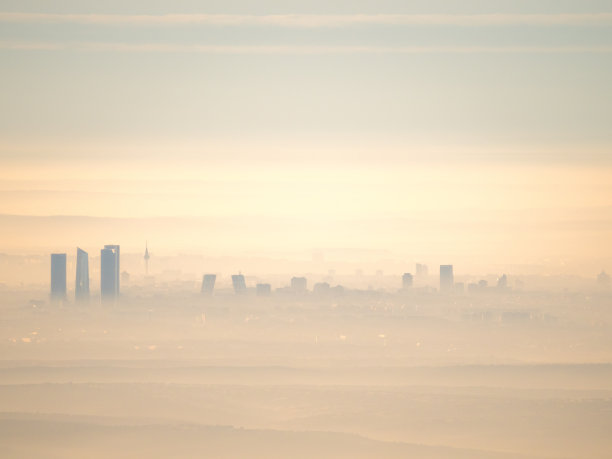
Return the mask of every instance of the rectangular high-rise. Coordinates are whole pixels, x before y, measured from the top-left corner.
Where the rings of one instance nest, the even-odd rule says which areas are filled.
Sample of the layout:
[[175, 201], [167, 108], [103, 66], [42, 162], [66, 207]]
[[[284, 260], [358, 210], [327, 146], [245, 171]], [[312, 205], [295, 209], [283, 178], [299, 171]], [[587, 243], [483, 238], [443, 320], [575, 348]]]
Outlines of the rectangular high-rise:
[[440, 292], [452, 292], [454, 287], [454, 282], [453, 265], [440, 265]]
[[291, 280], [291, 288], [294, 292], [299, 293], [305, 293], [307, 290], [307, 279], [304, 277], [293, 277]]
[[120, 291], [120, 275], [119, 271], [120, 267], [120, 247], [117, 245], [105, 245], [101, 252], [101, 284], [100, 282], [101, 296], [102, 300], [115, 300], [119, 297]]
[[75, 299], [78, 301], [85, 301], [89, 299], [89, 276], [88, 253], [77, 247], [76, 269], [75, 292]]
[[214, 274], [205, 274], [203, 277], [201, 289], [201, 293], [209, 295], [212, 295], [213, 293], [216, 280], [216, 275]]
[[428, 266], [424, 264], [418, 263], [416, 265], [416, 274], [417, 278], [427, 278], [428, 274]]
[[244, 275], [240, 274], [236, 275], [232, 275], [232, 282], [234, 290], [236, 294], [242, 294], [246, 293], [247, 290]]
[[66, 296], [66, 253], [56, 253], [51, 255], [51, 279], [50, 294], [52, 299], [64, 299]]
[[412, 287], [413, 285], [413, 275], [410, 273], [404, 273], [402, 277], [402, 288], [404, 289], [408, 289]]

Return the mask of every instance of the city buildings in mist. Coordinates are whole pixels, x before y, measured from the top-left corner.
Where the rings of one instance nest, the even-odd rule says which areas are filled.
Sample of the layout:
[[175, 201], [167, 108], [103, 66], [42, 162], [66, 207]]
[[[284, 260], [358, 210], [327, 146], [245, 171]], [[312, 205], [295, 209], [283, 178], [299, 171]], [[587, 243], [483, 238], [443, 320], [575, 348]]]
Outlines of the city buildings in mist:
[[53, 300], [58, 300], [66, 298], [66, 253], [55, 253], [51, 255], [51, 268], [50, 295]]
[[440, 292], [451, 292], [454, 287], [454, 282], [453, 265], [440, 265]]
[[413, 285], [413, 275], [410, 273], [404, 273], [402, 277], [402, 288], [404, 289], [408, 289], [412, 287]]
[[206, 274], [203, 276], [201, 288], [201, 293], [209, 295], [212, 295], [214, 290], [216, 279], [216, 274]]
[[88, 300], [90, 295], [89, 274], [89, 257], [88, 253], [77, 247], [76, 273], [75, 286], [75, 299], [78, 301], [84, 301]]
[[232, 275], [232, 283], [234, 291], [237, 294], [245, 294], [247, 291], [247, 289], [244, 275], [240, 274], [236, 275]]
[[120, 245], [105, 245], [101, 252], [100, 258], [101, 266], [101, 276], [100, 285], [101, 299], [110, 301], [118, 299], [120, 292]]
[[[375, 289], [388, 292], [411, 293], [475, 294], [489, 292], [510, 292], [524, 287], [524, 281], [513, 276], [511, 285], [509, 276], [505, 273], [492, 277], [480, 278], [470, 275], [462, 275], [457, 282], [453, 265], [439, 265], [439, 277], [429, 276], [428, 266], [422, 263], [414, 264], [416, 276], [409, 272], [385, 275], [384, 270], [377, 269], [375, 275], [367, 276], [362, 269], [357, 269], [352, 276], [338, 276], [332, 268], [326, 275], [311, 273], [306, 276], [295, 276], [288, 278], [290, 283], [284, 285], [280, 274], [269, 274], [275, 281], [276, 287], [260, 274], [253, 276], [238, 274], [231, 275], [231, 291], [237, 295], [246, 295], [253, 294], [260, 297], [270, 296], [275, 292], [280, 295], [286, 294], [299, 295], [309, 293], [319, 298], [341, 295], [348, 291], [366, 291]], [[147, 243], [145, 245], [143, 273], [134, 272], [135, 277], [127, 271], [120, 272], [120, 245], [106, 245], [101, 249], [99, 262], [100, 284], [99, 299], [104, 302], [119, 300], [121, 291], [120, 284], [129, 285], [132, 278], [146, 290], [163, 288], [173, 276], [181, 276], [181, 269], [174, 271], [162, 271], [157, 277], [149, 272], [150, 255]], [[74, 295], [76, 302], [86, 302], [90, 297], [90, 269], [88, 253], [80, 248], [76, 249], [76, 261]], [[66, 254], [51, 254], [51, 272], [50, 297], [54, 300], [67, 300], [66, 277], [68, 264]], [[202, 275], [199, 290], [202, 295], [213, 296], [217, 290], [218, 275], [210, 273]], [[595, 285], [604, 289], [610, 287], [610, 278], [603, 269], [596, 279]], [[186, 292], [192, 291], [193, 283], [185, 279], [181, 288]], [[228, 294], [222, 277], [221, 294]], [[308, 289], [310, 280], [312, 288]]]

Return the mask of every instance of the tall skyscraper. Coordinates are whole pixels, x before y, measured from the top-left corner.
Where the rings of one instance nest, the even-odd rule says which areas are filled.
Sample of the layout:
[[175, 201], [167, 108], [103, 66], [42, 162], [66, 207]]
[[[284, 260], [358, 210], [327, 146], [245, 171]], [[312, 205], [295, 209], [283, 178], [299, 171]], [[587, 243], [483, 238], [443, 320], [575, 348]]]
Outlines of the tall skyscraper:
[[291, 288], [294, 292], [299, 293], [305, 293], [307, 290], [307, 279], [304, 277], [293, 277], [291, 280]]
[[402, 277], [402, 288], [404, 289], [408, 289], [412, 287], [413, 285], [413, 275], [410, 273], [404, 273]]
[[144, 256], [145, 266], [145, 275], [148, 276], [149, 272], [149, 262], [150, 256], [148, 250], [148, 240], [146, 243]]
[[120, 246], [116, 245], [105, 245], [101, 252], [101, 296], [102, 300], [114, 300], [118, 298], [120, 293]]
[[452, 292], [454, 287], [454, 282], [453, 265], [440, 265], [440, 292]]
[[246, 293], [246, 285], [244, 275], [240, 274], [236, 275], [232, 275], [232, 282], [234, 290], [236, 294], [242, 294]]
[[205, 274], [203, 277], [201, 289], [201, 293], [211, 295], [213, 294], [216, 279], [216, 275], [214, 274]]
[[75, 299], [78, 301], [84, 301], [89, 299], [89, 276], [88, 253], [77, 247], [76, 270], [75, 293]]
[[52, 299], [57, 300], [64, 299], [66, 296], [66, 253], [57, 253], [55, 254], [51, 254], [51, 283], [50, 294]]

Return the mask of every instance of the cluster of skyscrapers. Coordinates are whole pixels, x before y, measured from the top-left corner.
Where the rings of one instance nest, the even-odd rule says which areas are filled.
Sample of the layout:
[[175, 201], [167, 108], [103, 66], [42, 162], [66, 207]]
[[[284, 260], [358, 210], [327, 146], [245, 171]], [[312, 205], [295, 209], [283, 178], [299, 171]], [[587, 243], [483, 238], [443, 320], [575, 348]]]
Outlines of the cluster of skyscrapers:
[[[101, 298], [103, 301], [118, 299], [120, 292], [120, 245], [105, 245], [101, 251], [100, 274]], [[67, 293], [67, 265], [66, 260], [68, 256], [64, 253], [51, 254], [51, 298], [54, 300], [65, 300]], [[88, 253], [77, 247], [76, 262], [75, 295], [75, 301], [88, 301], [90, 296], [89, 281], [89, 258]]]
[[[100, 254], [100, 293], [102, 301], [115, 300], [120, 296], [120, 245], [105, 245]], [[67, 257], [65, 253], [53, 253], [51, 257], [51, 299], [56, 300], [65, 300], [67, 290], [66, 285]], [[76, 301], [86, 301], [90, 298], [89, 277], [89, 260], [88, 253], [77, 247], [76, 262], [75, 295]], [[440, 292], [447, 293], [454, 291], [455, 287], [453, 269], [453, 265], [440, 265]], [[208, 295], [213, 295], [216, 281], [216, 274], [205, 274], [202, 279], [201, 292]], [[240, 295], [248, 293], [244, 274], [232, 275], [232, 284], [235, 293]], [[289, 291], [296, 293], [307, 293], [307, 279], [303, 277], [292, 277]], [[271, 285], [266, 283], [256, 284], [256, 295], [261, 296], [267, 296], [271, 294]], [[410, 273], [404, 273], [402, 277], [402, 287], [405, 291], [414, 285], [414, 276]], [[426, 265], [416, 264], [416, 277], [422, 279], [427, 277], [428, 269]], [[319, 294], [332, 290], [328, 283], [317, 283], [312, 291]], [[149, 255], [147, 246], [144, 256], [147, 274]], [[504, 275], [501, 282], [508, 282]]]

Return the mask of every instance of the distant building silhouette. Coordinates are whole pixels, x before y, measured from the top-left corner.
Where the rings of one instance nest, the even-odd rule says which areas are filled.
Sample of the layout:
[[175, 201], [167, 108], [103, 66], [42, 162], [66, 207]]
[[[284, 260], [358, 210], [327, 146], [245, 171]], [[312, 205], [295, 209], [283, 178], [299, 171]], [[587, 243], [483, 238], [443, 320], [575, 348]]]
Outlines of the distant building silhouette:
[[497, 288], [500, 289], [504, 290], [507, 289], [508, 285], [508, 281], [507, 276], [508, 275], [504, 274], [497, 280]]
[[235, 294], [242, 294], [246, 293], [247, 290], [244, 275], [240, 274], [236, 275], [232, 275], [232, 282]]
[[101, 300], [114, 300], [118, 299], [120, 292], [120, 246], [116, 245], [105, 245], [101, 252], [101, 284], [100, 282], [101, 296]]
[[268, 283], [260, 283], [256, 284], [256, 292], [257, 296], [270, 296], [271, 294], [271, 285]]
[[440, 292], [452, 292], [454, 287], [454, 282], [453, 265], [440, 265]]
[[427, 265], [418, 263], [416, 265], [416, 274], [417, 278], [426, 278], [428, 275], [428, 269]]
[[57, 253], [55, 254], [51, 254], [51, 282], [50, 295], [52, 299], [57, 300], [64, 299], [66, 296], [66, 253]]
[[610, 287], [611, 283], [611, 279], [609, 275], [604, 271], [602, 270], [600, 274], [597, 277], [597, 282], [599, 286], [606, 288]]
[[318, 282], [320, 283], [315, 283], [313, 287], [313, 293], [316, 295], [326, 295], [330, 293], [330, 284], [326, 282]]
[[145, 264], [145, 275], [148, 276], [149, 272], [149, 262], [150, 256], [148, 250], [148, 241], [146, 241], [145, 248], [144, 258]]
[[77, 247], [76, 268], [75, 293], [75, 299], [78, 301], [88, 301], [90, 293], [89, 286], [89, 272], [88, 253]]
[[307, 290], [307, 279], [304, 277], [293, 277], [291, 280], [291, 288], [294, 292], [299, 293], [305, 293]]
[[404, 273], [402, 277], [402, 288], [404, 289], [408, 289], [412, 287], [413, 285], [413, 275], [410, 273]]
[[214, 290], [216, 279], [216, 274], [205, 274], [202, 279], [201, 292], [203, 294], [212, 295]]
[[478, 282], [478, 285], [479, 289], [484, 290], [486, 290], [488, 287], [488, 281], [483, 279]]

